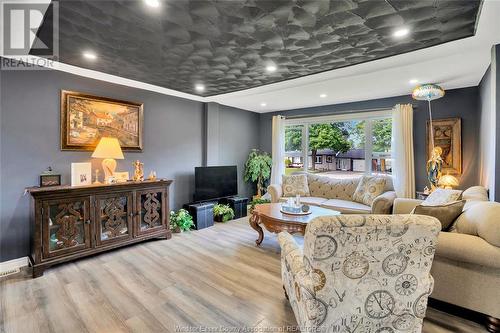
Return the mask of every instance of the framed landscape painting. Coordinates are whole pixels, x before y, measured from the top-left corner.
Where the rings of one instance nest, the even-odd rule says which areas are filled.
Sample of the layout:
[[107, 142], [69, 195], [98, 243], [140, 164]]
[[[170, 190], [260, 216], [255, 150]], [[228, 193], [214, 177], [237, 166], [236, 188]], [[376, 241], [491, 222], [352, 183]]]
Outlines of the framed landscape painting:
[[101, 97], [76, 92], [61, 90], [61, 108], [60, 112], [61, 126], [61, 150], [72, 150], [93, 151], [101, 137], [114, 137], [118, 139], [123, 150], [136, 151], [142, 151], [143, 119], [143, 104]]
[[[447, 119], [432, 119], [435, 146], [442, 149], [443, 166], [442, 171], [443, 175], [447, 174], [458, 175], [462, 174], [462, 154], [461, 131], [461, 118], [451, 118]], [[430, 125], [428, 120], [427, 122], [427, 160], [431, 158], [432, 146], [430, 135]]]

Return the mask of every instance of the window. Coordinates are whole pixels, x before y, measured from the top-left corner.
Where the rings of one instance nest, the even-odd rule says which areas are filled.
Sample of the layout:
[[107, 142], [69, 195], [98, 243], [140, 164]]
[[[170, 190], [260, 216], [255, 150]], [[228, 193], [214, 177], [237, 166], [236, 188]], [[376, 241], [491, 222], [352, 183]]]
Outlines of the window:
[[290, 174], [295, 171], [299, 171], [303, 169], [302, 141], [303, 131], [304, 125], [294, 125], [292, 126], [287, 126], [285, 130], [285, 174]]
[[[313, 173], [319, 173], [336, 178], [349, 178], [356, 177], [362, 174], [390, 174], [392, 170], [391, 146], [392, 122], [390, 110], [366, 113], [350, 114], [336, 116], [316, 117], [286, 120], [285, 138], [287, 166], [287, 172], [298, 170], [303, 170]], [[295, 162], [300, 156], [300, 164]], [[308, 160], [307, 166], [301, 162]]]

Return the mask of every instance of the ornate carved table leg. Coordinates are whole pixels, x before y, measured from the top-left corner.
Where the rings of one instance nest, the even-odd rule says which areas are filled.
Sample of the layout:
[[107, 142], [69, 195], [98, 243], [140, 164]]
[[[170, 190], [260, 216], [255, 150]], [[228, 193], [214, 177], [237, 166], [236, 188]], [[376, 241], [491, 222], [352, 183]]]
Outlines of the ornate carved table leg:
[[251, 218], [250, 216], [249, 222], [252, 228], [257, 231], [259, 235], [257, 240], [255, 241], [257, 246], [261, 244], [263, 240], [264, 236], [263, 230], [262, 229], [259, 225], [259, 216], [256, 214], [252, 214]]

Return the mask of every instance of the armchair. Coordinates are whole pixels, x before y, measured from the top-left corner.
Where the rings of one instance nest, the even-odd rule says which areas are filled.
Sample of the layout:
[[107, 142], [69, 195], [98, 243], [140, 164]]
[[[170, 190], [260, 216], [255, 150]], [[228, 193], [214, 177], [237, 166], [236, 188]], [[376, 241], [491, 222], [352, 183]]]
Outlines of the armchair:
[[280, 233], [278, 237], [281, 248], [282, 278], [286, 295], [289, 299], [301, 331], [342, 332], [367, 331], [376, 333], [391, 332], [420, 332], [427, 305], [427, 299], [433, 288], [433, 280], [430, 273], [437, 237], [440, 230], [440, 222], [435, 218], [416, 215], [339, 215], [330, 217], [320, 217], [312, 221], [308, 226], [304, 241], [304, 249], [299, 248], [291, 235], [285, 232]]

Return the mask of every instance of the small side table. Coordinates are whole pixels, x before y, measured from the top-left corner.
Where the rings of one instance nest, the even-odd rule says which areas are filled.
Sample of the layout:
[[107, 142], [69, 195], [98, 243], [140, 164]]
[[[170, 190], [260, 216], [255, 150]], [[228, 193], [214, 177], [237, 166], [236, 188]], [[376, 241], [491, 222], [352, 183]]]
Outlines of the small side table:
[[422, 191], [416, 191], [416, 198], [420, 200], [424, 200], [428, 197], [430, 193], [425, 193]]

